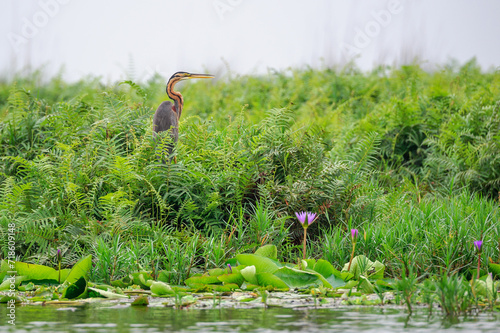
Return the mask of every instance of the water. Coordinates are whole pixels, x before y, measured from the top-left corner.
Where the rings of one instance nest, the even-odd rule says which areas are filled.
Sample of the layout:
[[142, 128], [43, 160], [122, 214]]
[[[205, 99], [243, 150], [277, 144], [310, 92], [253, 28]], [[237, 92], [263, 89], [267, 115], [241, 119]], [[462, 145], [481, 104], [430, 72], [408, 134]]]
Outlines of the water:
[[164, 307], [135, 307], [118, 305], [113, 307], [59, 308], [47, 306], [25, 306], [16, 308], [16, 327], [7, 324], [5, 305], [0, 307], [0, 332], [176, 332], [299, 332], [425, 332], [499, 332], [500, 313], [484, 313], [480, 315], [452, 320], [444, 318], [440, 313], [429, 317], [424, 310], [420, 310], [410, 317], [403, 310], [377, 307], [353, 307], [329, 309], [315, 309], [301, 310], [281, 308], [239, 309], [226, 308], [220, 309], [186, 309], [180, 310]]

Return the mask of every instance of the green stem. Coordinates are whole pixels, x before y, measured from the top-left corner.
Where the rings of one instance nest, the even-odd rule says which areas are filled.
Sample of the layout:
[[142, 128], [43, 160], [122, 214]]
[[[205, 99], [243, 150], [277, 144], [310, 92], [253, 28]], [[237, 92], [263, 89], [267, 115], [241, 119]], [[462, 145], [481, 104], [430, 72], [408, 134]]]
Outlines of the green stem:
[[481, 257], [481, 253], [479, 252], [478, 262], [477, 269], [477, 279], [479, 279], [480, 275], [480, 269]]
[[303, 247], [303, 258], [305, 261], [306, 257], [306, 238], [307, 228], [304, 228], [304, 232]]
[[60, 283], [61, 279], [61, 262], [58, 263], [59, 275], [58, 282], [60, 285], [61, 281]]
[[350, 269], [354, 255], [356, 244], [356, 242], [353, 242], [353, 246], [350, 259], [348, 267], [348, 270], [346, 271], [350, 272]]

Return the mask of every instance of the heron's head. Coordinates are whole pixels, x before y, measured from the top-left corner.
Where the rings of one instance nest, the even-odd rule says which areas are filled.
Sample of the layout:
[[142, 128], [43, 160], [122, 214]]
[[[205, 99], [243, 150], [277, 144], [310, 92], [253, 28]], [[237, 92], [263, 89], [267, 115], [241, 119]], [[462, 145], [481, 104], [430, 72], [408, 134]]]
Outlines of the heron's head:
[[214, 78], [214, 76], [210, 74], [197, 74], [185, 72], [175, 72], [170, 79], [171, 80], [179, 81], [182, 80], [198, 78]]

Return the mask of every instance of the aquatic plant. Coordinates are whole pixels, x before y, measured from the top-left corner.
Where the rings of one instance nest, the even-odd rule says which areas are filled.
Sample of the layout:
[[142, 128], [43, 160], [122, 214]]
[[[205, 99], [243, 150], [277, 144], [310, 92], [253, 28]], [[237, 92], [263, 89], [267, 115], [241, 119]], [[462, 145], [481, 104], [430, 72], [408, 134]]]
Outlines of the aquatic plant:
[[296, 212], [295, 214], [298, 220], [301, 224], [303, 228], [304, 232], [303, 241], [303, 260], [307, 259], [306, 258], [306, 242], [307, 228], [315, 221], [317, 217], [316, 213], [301, 211], [303, 212]]
[[62, 258], [61, 251], [59, 248], [57, 251], [57, 252], [58, 272], [59, 270], [58, 279], [58, 283], [61, 283], [61, 266]]
[[359, 233], [358, 229], [351, 229], [351, 239], [352, 247], [351, 256], [349, 262], [349, 264], [347, 270], [350, 271], [351, 265], [354, 257], [355, 249], [357, 241], [357, 237], [359, 234]]
[[477, 274], [476, 278], [479, 279], [480, 275], [481, 256], [481, 252], [482, 242], [483, 244], [482, 240], [477, 240], [475, 241], [474, 242], [474, 246], [477, 250], [478, 256], [477, 270]]

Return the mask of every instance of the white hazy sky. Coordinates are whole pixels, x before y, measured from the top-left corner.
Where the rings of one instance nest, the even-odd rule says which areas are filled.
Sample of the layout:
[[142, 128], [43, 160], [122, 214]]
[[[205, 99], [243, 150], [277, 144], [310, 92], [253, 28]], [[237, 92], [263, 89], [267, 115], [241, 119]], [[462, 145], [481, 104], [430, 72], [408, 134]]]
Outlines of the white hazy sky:
[[167, 76], [178, 70], [197, 72], [209, 71], [219, 75], [228, 71], [244, 74], [265, 72], [269, 69], [281, 69], [306, 66], [317, 67], [341, 65], [354, 58], [361, 69], [369, 69], [378, 64], [384, 63], [398, 65], [411, 62], [416, 56], [428, 66], [446, 63], [452, 58], [462, 63], [475, 56], [484, 69], [500, 68], [500, 0], [360, 0], [356, 1], [338, 0], [142, 0], [0, 0], [0, 76], [5, 77], [24, 68], [39, 68], [44, 65], [47, 75], [53, 75], [64, 66], [64, 77], [73, 81], [87, 75], [101, 76], [105, 81], [123, 79], [129, 74], [136, 80], [148, 79], [155, 71]]

